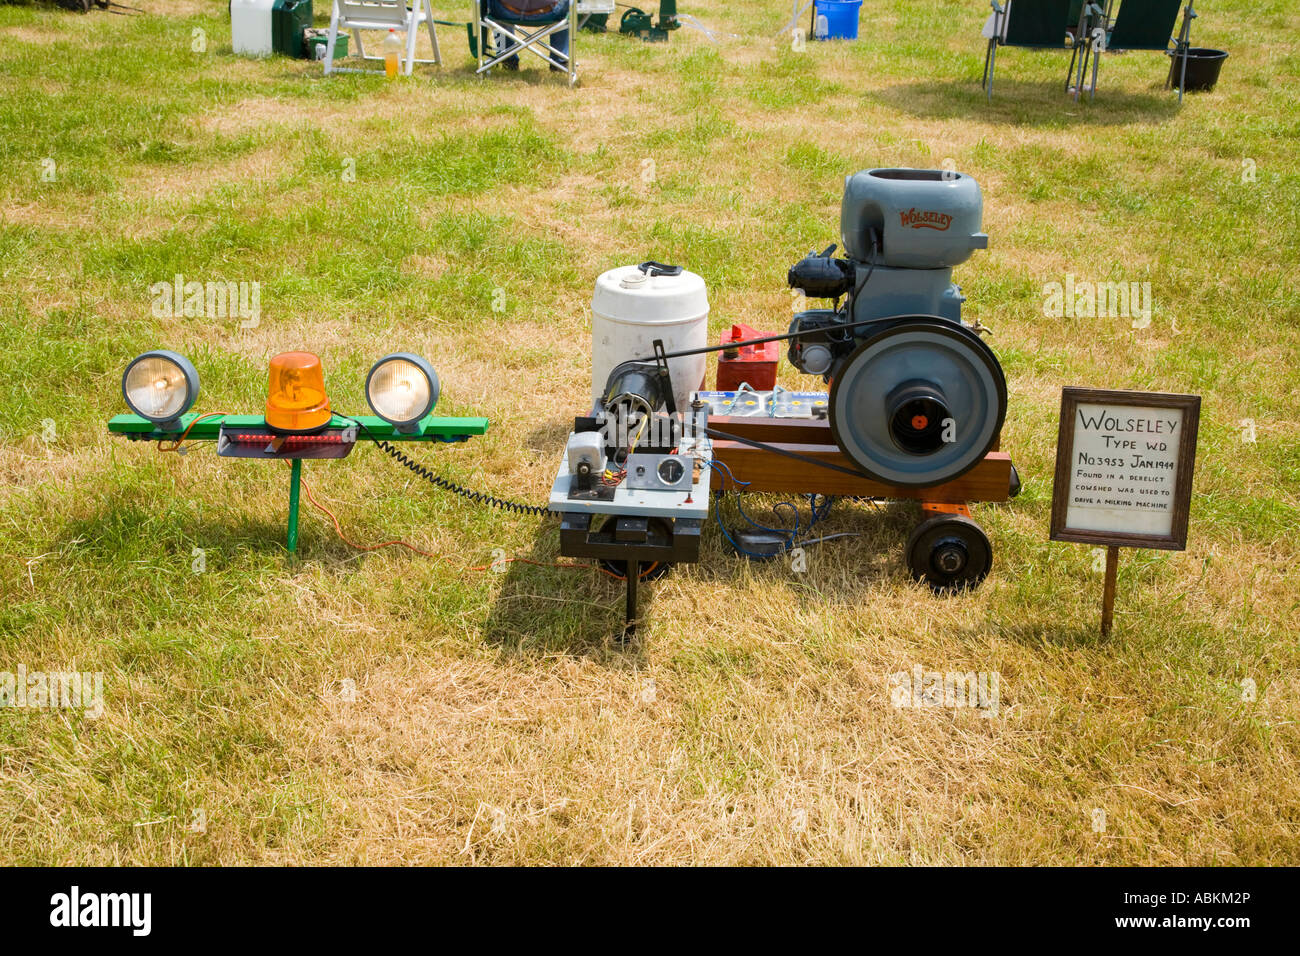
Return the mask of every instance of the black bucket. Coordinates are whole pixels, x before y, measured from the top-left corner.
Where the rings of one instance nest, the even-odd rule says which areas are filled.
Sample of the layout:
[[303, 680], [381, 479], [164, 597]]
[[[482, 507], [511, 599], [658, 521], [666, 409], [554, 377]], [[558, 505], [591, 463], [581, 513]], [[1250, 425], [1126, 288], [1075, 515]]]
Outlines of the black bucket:
[[1175, 89], [1179, 87], [1182, 76], [1184, 56], [1186, 60], [1185, 91], [1212, 91], [1218, 80], [1221, 68], [1228, 55], [1226, 51], [1207, 48], [1188, 48], [1185, 55], [1174, 54], [1171, 58], [1171, 66], [1168, 84]]

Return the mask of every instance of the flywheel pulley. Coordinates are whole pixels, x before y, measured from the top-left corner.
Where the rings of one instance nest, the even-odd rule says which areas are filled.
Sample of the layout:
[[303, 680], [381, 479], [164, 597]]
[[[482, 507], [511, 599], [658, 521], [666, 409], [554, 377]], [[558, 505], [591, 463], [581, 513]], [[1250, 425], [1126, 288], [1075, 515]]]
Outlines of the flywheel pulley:
[[995, 355], [977, 334], [962, 324], [936, 316], [906, 316], [868, 336], [836, 369], [830, 390], [829, 419], [835, 441], [847, 457], [872, 478], [897, 487], [935, 486], [959, 477], [982, 460], [998, 439], [1007, 408], [1006, 380]]

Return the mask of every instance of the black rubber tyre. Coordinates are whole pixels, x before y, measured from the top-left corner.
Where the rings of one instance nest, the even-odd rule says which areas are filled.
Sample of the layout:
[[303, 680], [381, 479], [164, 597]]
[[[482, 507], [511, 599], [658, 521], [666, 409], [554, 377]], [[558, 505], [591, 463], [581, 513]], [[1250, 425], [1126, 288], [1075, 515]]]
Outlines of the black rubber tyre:
[[[656, 580], [662, 577], [672, 569], [674, 563], [668, 562], [656, 562], [648, 572], [643, 566], [638, 580], [643, 582]], [[623, 561], [601, 559], [600, 563], [603, 568], [621, 579], [625, 579], [627, 575], [627, 563]]]
[[[638, 580], [643, 582], [656, 580], [664, 576], [673, 566], [673, 562], [656, 562], [648, 571], [643, 563]], [[622, 579], [627, 578], [627, 562], [622, 560], [599, 559], [599, 563], [604, 569]], [[652, 519], [665, 534], [671, 530], [663, 519]]]
[[928, 584], [937, 593], [944, 594], [974, 589], [986, 577], [992, 566], [992, 549], [988, 537], [980, 526], [970, 518], [958, 515], [938, 515], [925, 520], [916, 527], [909, 538], [906, 550], [907, 562], [914, 579]]

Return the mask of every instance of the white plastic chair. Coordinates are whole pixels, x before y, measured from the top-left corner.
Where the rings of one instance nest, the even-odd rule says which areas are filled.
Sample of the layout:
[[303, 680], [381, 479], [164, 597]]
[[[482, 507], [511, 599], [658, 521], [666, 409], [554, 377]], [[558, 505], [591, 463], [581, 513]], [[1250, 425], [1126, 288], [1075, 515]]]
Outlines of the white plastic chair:
[[[431, 63], [441, 66], [441, 59], [433, 15], [429, 0], [413, 0], [409, 10], [405, 0], [334, 0], [324, 63], [324, 73], [343, 72], [362, 73], [379, 71], [363, 68], [335, 68], [333, 61], [336, 41], [340, 30], [351, 32], [358, 56], [365, 60], [383, 60], [382, 56], [367, 55], [362, 43], [360, 30], [390, 31], [395, 29], [405, 39], [405, 54], [400, 70], [405, 75], [411, 75], [415, 63]], [[433, 59], [417, 59], [414, 54], [420, 25], [426, 23], [432, 46]]]

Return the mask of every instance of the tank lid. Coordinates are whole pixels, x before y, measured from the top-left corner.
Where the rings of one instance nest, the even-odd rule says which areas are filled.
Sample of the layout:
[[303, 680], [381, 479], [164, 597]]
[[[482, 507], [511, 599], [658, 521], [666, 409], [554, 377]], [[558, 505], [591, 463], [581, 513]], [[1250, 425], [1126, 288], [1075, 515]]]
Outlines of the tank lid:
[[675, 274], [662, 274], [658, 268], [645, 271], [638, 265], [628, 265], [609, 270], [597, 278], [592, 303], [593, 312], [611, 319], [641, 324], [666, 323], [693, 320], [707, 314], [709, 307], [706, 287], [702, 277], [684, 269]]

